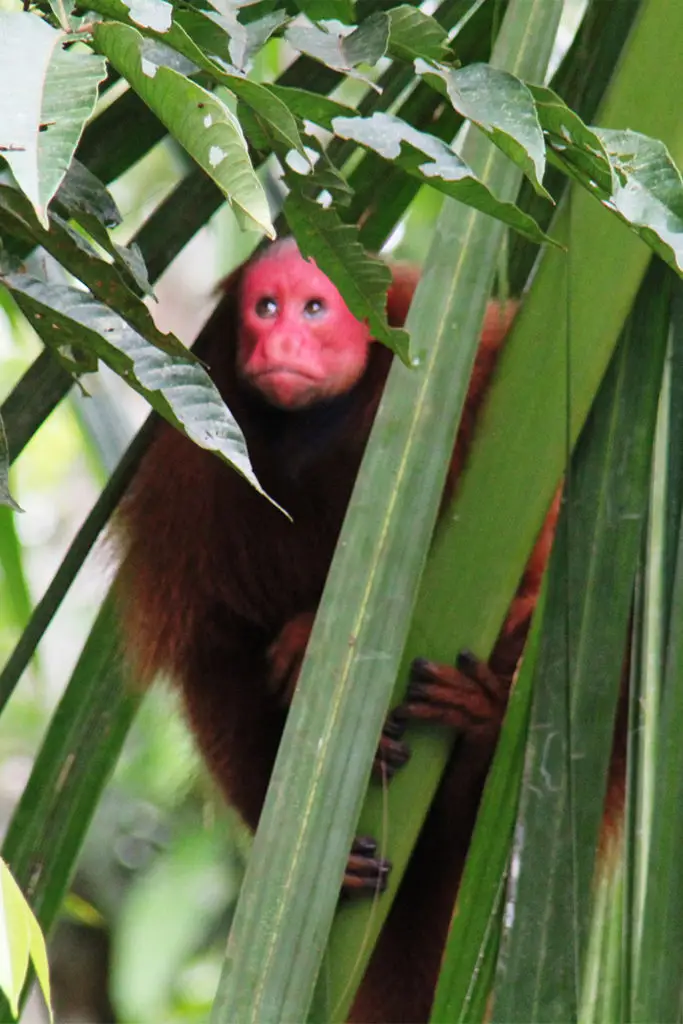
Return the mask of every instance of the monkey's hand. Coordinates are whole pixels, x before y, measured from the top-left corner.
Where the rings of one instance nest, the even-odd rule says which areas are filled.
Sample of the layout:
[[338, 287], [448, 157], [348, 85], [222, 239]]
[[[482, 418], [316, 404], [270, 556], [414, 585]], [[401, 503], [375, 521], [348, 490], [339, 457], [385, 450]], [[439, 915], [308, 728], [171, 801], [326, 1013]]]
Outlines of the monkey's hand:
[[399, 707], [400, 714], [409, 718], [432, 721], [457, 729], [474, 738], [495, 738], [501, 726], [507, 703], [511, 679], [499, 676], [486, 664], [466, 650], [458, 655], [455, 667], [439, 664], [423, 659], [414, 659], [405, 702]]
[[267, 651], [268, 669], [267, 683], [269, 688], [283, 707], [289, 707], [295, 690], [316, 612], [302, 612], [285, 625]]

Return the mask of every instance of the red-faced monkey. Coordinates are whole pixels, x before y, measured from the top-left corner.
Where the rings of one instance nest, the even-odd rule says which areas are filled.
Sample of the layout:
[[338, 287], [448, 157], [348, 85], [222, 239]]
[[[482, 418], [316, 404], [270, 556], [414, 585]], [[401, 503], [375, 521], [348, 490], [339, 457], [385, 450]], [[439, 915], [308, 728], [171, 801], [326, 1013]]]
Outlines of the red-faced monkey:
[[[287, 709], [353, 485], [392, 356], [349, 311], [333, 283], [310, 261], [304, 260], [291, 239], [266, 248], [231, 278], [202, 352], [214, 380], [244, 432], [254, 469], [264, 489], [292, 516], [292, 522], [214, 456], [162, 423], [123, 504], [120, 519], [124, 547], [122, 604], [131, 657], [144, 680], [163, 670], [181, 686], [187, 715], [205, 759], [229, 802], [255, 827], [259, 817]], [[487, 668], [464, 654], [455, 668], [416, 661], [401, 715], [390, 715], [376, 757], [390, 775], [408, 755], [399, 733], [406, 716], [429, 718], [457, 727], [462, 735], [354, 1006], [354, 1021], [426, 1021], [445, 937], [483, 783], [504, 710], [509, 684], [522, 650], [554, 529], [554, 511], [546, 521]], [[478, 356], [448, 476], [447, 495], [451, 493], [464, 461], [480, 405], [513, 310], [489, 306]], [[374, 857], [373, 845], [358, 842], [351, 853], [344, 888], [380, 887], [388, 865]], [[397, 266], [387, 300], [390, 324], [402, 325], [416, 284], [417, 273]]]

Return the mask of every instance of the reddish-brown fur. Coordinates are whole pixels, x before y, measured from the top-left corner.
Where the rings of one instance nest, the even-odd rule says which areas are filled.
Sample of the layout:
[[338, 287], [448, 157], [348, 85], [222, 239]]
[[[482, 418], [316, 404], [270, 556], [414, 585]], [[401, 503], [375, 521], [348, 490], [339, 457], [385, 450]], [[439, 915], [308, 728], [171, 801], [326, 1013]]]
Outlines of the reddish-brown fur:
[[[383, 345], [371, 344], [367, 370], [357, 388], [331, 416], [297, 412], [289, 429], [281, 413], [265, 413], [251, 402], [237, 378], [235, 352], [238, 275], [232, 277], [222, 305], [212, 319], [203, 355], [221, 392], [243, 428], [254, 468], [264, 488], [292, 515], [292, 523], [218, 459], [162, 424], [122, 506], [120, 521], [124, 547], [121, 597], [130, 653], [142, 678], [148, 680], [161, 670], [180, 684], [189, 719], [202, 751], [226, 796], [253, 828], [257, 823], [284, 721], [286, 707], [391, 358]], [[447, 928], [483, 782], [497, 734], [497, 719], [489, 731], [463, 740], [447, 772], [356, 1003], [354, 1021], [415, 1021], [427, 1018]], [[494, 670], [510, 681], [522, 649], [554, 530], [555, 507], [545, 524], [491, 659]], [[449, 471], [446, 495], [451, 493], [466, 456], [477, 415], [513, 310], [489, 306], [464, 415]], [[403, 323], [417, 279], [414, 270], [396, 267], [387, 312], [393, 326]]]

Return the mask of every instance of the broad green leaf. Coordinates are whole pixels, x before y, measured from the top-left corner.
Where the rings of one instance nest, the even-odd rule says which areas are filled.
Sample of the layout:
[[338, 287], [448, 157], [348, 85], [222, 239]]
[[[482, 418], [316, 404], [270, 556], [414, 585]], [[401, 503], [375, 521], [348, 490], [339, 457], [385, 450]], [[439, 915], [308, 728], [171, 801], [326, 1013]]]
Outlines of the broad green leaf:
[[[193, 8], [177, 8], [173, 13], [173, 25], [183, 30], [192, 41], [206, 56], [216, 62], [216, 58], [225, 62], [232, 62], [239, 68], [238, 61], [232, 58], [231, 49], [234, 41], [230, 33], [233, 23], [246, 35], [246, 28], [238, 24], [236, 15], [230, 18], [211, 10], [203, 11]], [[176, 32], [169, 26], [164, 31], [165, 41], [172, 45], [172, 39]], [[116, 14], [117, 20], [124, 20], [120, 14]], [[115, 10], [118, 4], [114, 4], [111, 9]]]
[[182, 10], [176, 9], [173, 15], [174, 23], [179, 26], [211, 57], [217, 57], [242, 71], [247, 71], [252, 59], [265, 44], [273, 33], [277, 32], [290, 20], [286, 10], [272, 10], [244, 26], [240, 19], [239, 12], [210, 10], [204, 11], [193, 9]]
[[130, 26], [114, 23], [96, 25], [94, 37], [97, 46], [153, 110], [179, 142], [223, 191], [243, 225], [252, 224], [272, 238], [275, 234], [264, 190], [253, 169], [239, 124], [224, 103], [209, 92], [177, 72], [156, 62], [158, 58], [146, 44], [144, 37]]
[[528, 84], [536, 105], [537, 113], [548, 144], [564, 165], [573, 169], [584, 181], [593, 182], [595, 187], [609, 194], [613, 192], [614, 177], [609, 158], [598, 134], [587, 126], [550, 88]]
[[9, 488], [9, 454], [6, 435], [3, 421], [0, 415], [0, 505], [6, 506], [15, 511], [19, 511], [19, 507], [12, 497]]
[[[138, 246], [133, 242], [126, 246], [114, 242], [108, 229], [117, 226], [122, 220], [112, 196], [102, 183], [81, 164], [74, 160], [54, 200], [54, 210], [66, 214], [67, 218], [76, 222], [108, 253], [127, 284], [142, 295], [150, 295], [152, 290], [144, 260]], [[64, 225], [66, 230], [71, 230], [69, 226]]]
[[331, 131], [333, 118], [341, 116], [353, 117], [356, 112], [353, 108], [328, 97], [300, 88], [275, 85], [270, 87], [271, 91], [283, 101], [296, 116], [302, 119], [309, 120]]
[[43, 224], [47, 226], [45, 210], [65, 176], [87, 120], [91, 117], [97, 100], [99, 83], [106, 77], [105, 61], [98, 55], [81, 51], [73, 47], [67, 50], [60, 48], [55, 50], [46, 74], [41, 115], [41, 127], [38, 137], [39, 205], [35, 208]]
[[334, 117], [333, 130], [339, 137], [352, 140], [392, 162], [422, 182], [472, 207], [497, 218], [537, 243], [553, 241], [538, 227], [535, 221], [512, 203], [499, 200], [450, 146], [437, 137], [417, 130], [399, 118], [389, 114], [378, 112], [367, 118]]
[[[155, 325], [148, 308], [141, 299], [124, 281], [115, 266], [99, 257], [86, 239], [55, 213], [50, 214], [50, 230], [46, 231], [39, 225], [28, 202], [18, 190], [0, 184], [0, 229], [7, 227], [17, 235], [43, 247], [58, 259], [64, 267], [90, 289], [95, 297], [106, 303], [146, 338], [149, 342], [165, 352], [187, 358], [189, 352], [174, 335], [161, 332]], [[130, 261], [123, 262], [117, 249], [110, 243], [107, 247], [113, 249], [117, 263], [122, 263], [124, 272], [129, 275], [129, 264], [135, 265], [135, 251], [129, 251]], [[131, 282], [134, 286], [141, 275], [146, 282], [146, 275], [143, 267]], [[0, 280], [4, 263], [0, 255]]]
[[315, 135], [306, 136], [309, 145], [311, 157], [317, 156], [316, 160], [310, 164], [305, 164], [301, 161], [297, 161], [297, 154], [288, 154], [287, 164], [300, 175], [297, 183], [313, 200], [324, 190], [328, 191], [337, 205], [348, 205], [354, 193], [346, 179], [328, 157], [327, 150]]
[[[246, 25], [238, 24], [232, 28], [229, 50], [229, 54], [233, 65], [239, 69], [246, 70], [254, 58], [272, 35], [280, 29], [289, 20], [286, 11], [280, 10], [275, 10]], [[209, 12], [209, 17], [216, 19], [222, 16]]]
[[392, 56], [405, 61], [411, 61], [417, 58], [436, 61], [448, 61], [454, 58], [448, 40], [448, 35], [444, 28], [434, 18], [408, 3], [393, 8], [389, 12], [390, 27], [389, 48]]
[[386, 53], [389, 40], [390, 23], [387, 15], [381, 12], [377, 12], [366, 19], [353, 31], [342, 39], [341, 44], [342, 51], [349, 67], [355, 67], [360, 64], [374, 65]]
[[545, 145], [533, 98], [527, 86], [516, 76], [487, 64], [472, 64], [460, 69], [455, 69], [418, 59], [415, 64], [416, 72], [438, 91], [446, 95], [456, 110], [479, 127], [489, 139], [522, 169], [540, 195], [550, 198], [542, 184], [545, 167]]
[[358, 64], [363, 63], [374, 65], [386, 51], [389, 37], [389, 22], [386, 16], [380, 15], [380, 20], [374, 21], [374, 16], [347, 36], [340, 35], [316, 26], [290, 25], [285, 32], [285, 38], [291, 46], [336, 71], [345, 73], [347, 77], [358, 78], [371, 84], [369, 80], [354, 69]]
[[681, 612], [682, 528], [679, 520], [682, 501], [679, 463], [681, 434], [680, 406], [681, 360], [680, 281], [676, 285], [669, 357], [669, 375], [661, 404], [656, 469], [652, 481], [652, 509], [649, 526], [643, 608], [643, 631], [633, 715], [633, 754], [637, 761], [637, 788], [632, 786], [632, 827], [645, 832], [633, 851], [631, 867], [635, 882], [632, 888], [632, 905], [626, 904], [632, 916], [628, 952], [632, 985], [629, 1019], [641, 1023], [655, 1019], [677, 1019], [680, 1004], [682, 875], [676, 851], [682, 828], [681, 809], [680, 744], [676, 737], [682, 701]]
[[[266, 86], [251, 80], [225, 66], [219, 55], [211, 60], [182, 26], [182, 18], [174, 19], [163, 32], [141, 26], [145, 35], [149, 35], [175, 50], [231, 90], [239, 99], [248, 104], [256, 115], [263, 120], [272, 138], [273, 143], [304, 152], [296, 120], [285, 104]], [[136, 22], [133, 17], [128, 15], [126, 4], [121, 0], [89, 0], [93, 9], [129, 25]], [[198, 12], [192, 12], [195, 19], [200, 16]]]
[[42, 224], [47, 227], [47, 207], [66, 172], [87, 120], [94, 110], [99, 83], [105, 76], [105, 65], [101, 57], [74, 49], [64, 50], [62, 44], [66, 37], [33, 14], [0, 12], [0, 148], [22, 189], [30, 199]]
[[596, 133], [606, 150], [615, 172], [616, 186], [612, 195], [605, 200], [605, 204], [625, 220], [659, 256], [679, 273], [683, 275], [683, 179], [666, 146], [663, 142], [630, 130], [595, 129]]
[[590, 941], [582, 983], [579, 1016], [580, 1024], [602, 1024], [606, 1021], [619, 1021], [632, 1019], [624, 1013], [625, 978], [623, 970], [625, 880], [624, 875], [624, 836], [620, 825], [615, 834], [610, 835], [604, 843], [596, 873], [595, 888], [595, 908], [592, 916]]
[[200, 446], [215, 452], [259, 490], [261, 490], [252, 470], [242, 432], [204, 368], [191, 356], [162, 351], [148, 342], [112, 311], [86, 294], [64, 286], [47, 285], [22, 274], [9, 276], [4, 279], [22, 310], [45, 343], [59, 350], [73, 346], [93, 353], [124, 379], [135, 390], [144, 396], [153, 408]]
[[284, 213], [303, 255], [315, 259], [316, 263], [334, 282], [354, 316], [368, 323], [373, 337], [388, 344], [405, 362], [408, 358], [409, 339], [406, 331], [389, 326], [386, 317], [386, 296], [392, 275], [384, 261], [368, 255], [358, 240], [358, 233], [355, 227], [344, 224], [331, 208], [325, 209], [314, 201], [292, 191], [285, 201]]
[[47, 75], [56, 48], [60, 48], [64, 36], [35, 15], [27, 12], [0, 11], [0, 152], [9, 165], [19, 185], [29, 198], [40, 218], [45, 222], [46, 212], [42, 194], [40, 178], [39, 138]]
[[142, 27], [147, 27], [159, 33], [164, 33], [170, 28], [173, 18], [173, 5], [165, 0], [124, 0], [123, 6], [129, 10], [131, 19]]
[[78, 160], [73, 159], [68, 171], [60, 186], [55, 198], [68, 215], [78, 220], [81, 215], [86, 214], [97, 219], [104, 228], [112, 228], [118, 226], [123, 220], [112, 195], [99, 178]]

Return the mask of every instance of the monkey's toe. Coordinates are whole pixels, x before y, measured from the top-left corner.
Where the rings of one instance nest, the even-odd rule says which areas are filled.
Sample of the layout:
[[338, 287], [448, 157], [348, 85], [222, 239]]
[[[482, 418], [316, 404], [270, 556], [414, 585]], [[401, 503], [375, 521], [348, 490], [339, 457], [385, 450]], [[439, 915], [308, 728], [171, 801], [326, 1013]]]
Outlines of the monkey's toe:
[[372, 837], [360, 836], [354, 839], [348, 861], [342, 884], [341, 894], [343, 898], [347, 898], [379, 894], [385, 891], [391, 864], [388, 860], [376, 857], [377, 843]]
[[399, 769], [403, 767], [410, 758], [410, 748], [402, 739], [407, 722], [407, 718], [400, 707], [390, 711], [386, 718], [373, 764], [373, 775], [380, 781], [389, 781]]

